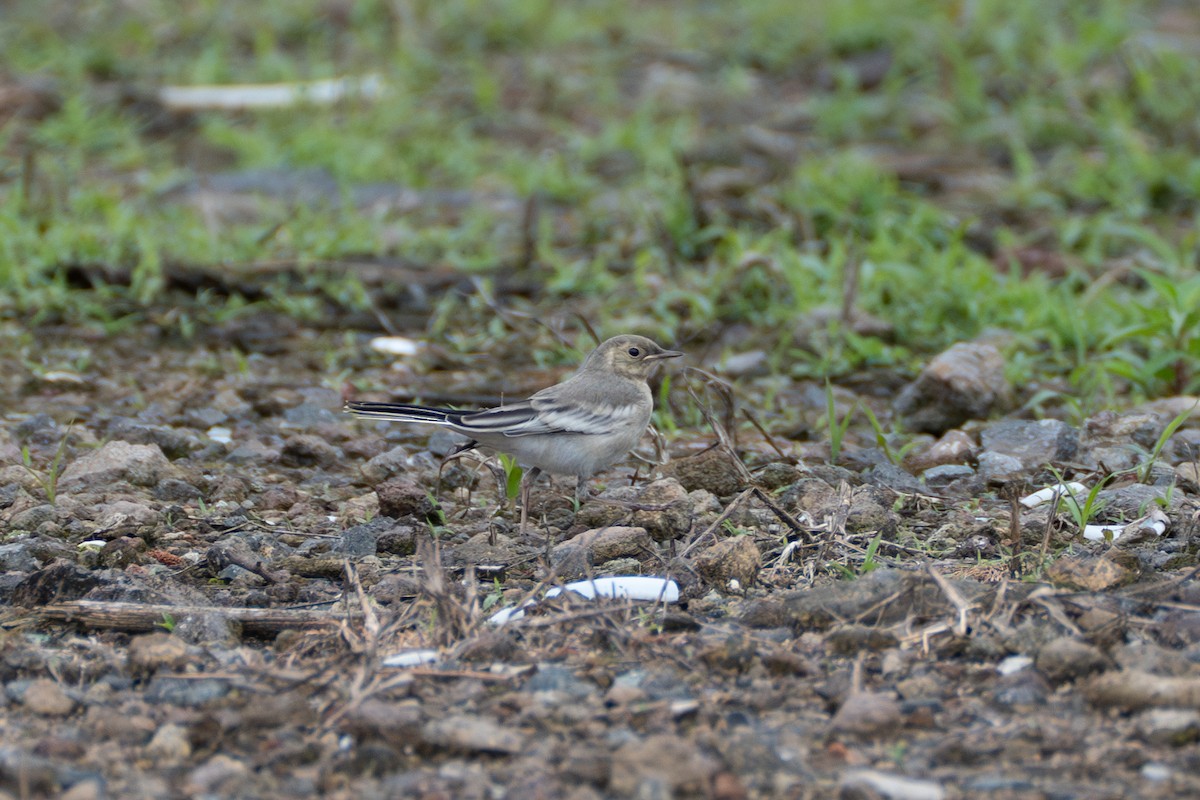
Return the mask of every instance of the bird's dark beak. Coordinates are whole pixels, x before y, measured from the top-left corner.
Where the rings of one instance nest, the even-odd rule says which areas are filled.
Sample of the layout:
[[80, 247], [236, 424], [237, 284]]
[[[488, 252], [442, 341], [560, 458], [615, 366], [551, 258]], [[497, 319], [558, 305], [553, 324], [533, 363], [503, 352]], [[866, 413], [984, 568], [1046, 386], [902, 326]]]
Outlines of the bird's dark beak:
[[645, 356], [645, 360], [660, 360], [674, 358], [683, 356], [685, 354], [681, 351], [665, 350], [657, 353], [650, 354]]

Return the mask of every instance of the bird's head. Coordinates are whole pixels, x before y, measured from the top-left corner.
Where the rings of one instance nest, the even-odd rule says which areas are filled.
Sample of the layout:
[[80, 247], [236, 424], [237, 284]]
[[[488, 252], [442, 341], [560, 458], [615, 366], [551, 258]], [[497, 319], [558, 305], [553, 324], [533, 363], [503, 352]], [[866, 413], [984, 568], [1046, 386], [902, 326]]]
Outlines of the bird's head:
[[656, 343], [648, 338], [636, 335], [621, 335], [609, 339], [600, 344], [587, 358], [582, 366], [582, 370], [605, 369], [623, 377], [646, 381], [661, 360], [683, 356], [682, 352], [664, 349]]

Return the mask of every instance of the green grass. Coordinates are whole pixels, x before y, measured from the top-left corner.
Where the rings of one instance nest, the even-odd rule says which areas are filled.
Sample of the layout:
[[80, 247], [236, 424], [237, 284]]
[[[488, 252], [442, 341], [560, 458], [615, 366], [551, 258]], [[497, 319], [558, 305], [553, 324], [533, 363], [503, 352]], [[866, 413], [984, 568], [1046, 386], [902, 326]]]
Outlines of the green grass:
[[[517, 262], [517, 220], [481, 206], [461, 214], [372, 214], [337, 206], [270, 212], [253, 221], [212, 226], [199, 212], [160, 195], [211, 159], [226, 168], [324, 169], [346, 190], [366, 183], [540, 198], [545, 210], [535, 232], [535, 276], [545, 290], [519, 309], [534, 315], [563, 304], [612, 330], [629, 326], [675, 340], [726, 324], [753, 325], [779, 369], [795, 377], [833, 378], [866, 368], [914, 369], [932, 352], [993, 327], [1012, 331], [1007, 357], [1015, 380], [1064, 379], [1088, 409], [1125, 397], [1200, 391], [1196, 220], [1200, 213], [1200, 65], [1188, 36], [1164, 29], [1163, 14], [1196, 15], [1186, 6], [1148, 0], [990, 0], [953, 4], [922, 0], [731, 3], [514, 0], [335, 4], [305, 0], [259, 6], [155, 1], [126, 5], [16, 1], [0, 27], [7, 76], [52, 80], [62, 106], [40, 120], [12, 119], [0, 128], [0, 314], [29, 320], [85, 319], [112, 331], [164, 304], [165, 275], [179, 264], [233, 272], [264, 262], [294, 262], [301, 279], [271, 287], [270, 305], [304, 318], [367, 305], [361, 285], [322, 265], [371, 256], [485, 274]], [[289, 81], [379, 73], [389, 88], [383, 101], [253, 112], [205, 112], [156, 132], [154, 116], [121, 103], [113, 86]], [[796, 321], [814, 308], [840, 306], [854, 265], [853, 305], [893, 325], [886, 341], [834, 326], [807, 338], [793, 335]], [[442, 298], [432, 328], [451, 340], [496, 323], [485, 303]], [[788, 138], [797, 155], [755, 173], [763, 159], [744, 139], [749, 124]], [[731, 193], [692, 191], [717, 169], [748, 169], [748, 188]], [[66, 281], [75, 266], [122, 278], [84, 291]], [[895, 164], [916, 156], [935, 160], [914, 178]]]

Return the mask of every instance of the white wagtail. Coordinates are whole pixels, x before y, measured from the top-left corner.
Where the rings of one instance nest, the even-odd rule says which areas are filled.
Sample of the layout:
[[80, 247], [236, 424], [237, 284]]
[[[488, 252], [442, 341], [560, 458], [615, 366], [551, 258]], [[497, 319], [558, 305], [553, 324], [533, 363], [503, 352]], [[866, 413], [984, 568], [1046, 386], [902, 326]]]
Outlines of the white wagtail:
[[479, 411], [467, 411], [411, 405], [369, 402], [348, 402], [344, 408], [357, 416], [445, 426], [471, 439], [460, 451], [478, 446], [509, 454], [528, 470], [521, 491], [521, 531], [525, 531], [530, 488], [541, 472], [577, 476], [576, 497], [586, 497], [586, 480], [626, 455], [638, 442], [648, 426], [654, 404], [648, 381], [659, 361], [684, 355], [680, 352], [665, 349], [646, 337], [622, 334], [605, 341], [589, 354], [577, 372], [565, 381], [539, 391], [526, 400]]

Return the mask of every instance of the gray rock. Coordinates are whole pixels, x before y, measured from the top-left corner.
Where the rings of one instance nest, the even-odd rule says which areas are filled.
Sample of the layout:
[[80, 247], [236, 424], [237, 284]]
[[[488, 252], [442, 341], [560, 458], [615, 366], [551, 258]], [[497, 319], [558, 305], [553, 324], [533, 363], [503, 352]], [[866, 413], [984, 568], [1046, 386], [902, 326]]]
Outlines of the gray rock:
[[203, 407], [190, 409], [183, 414], [183, 421], [187, 426], [197, 429], [206, 431], [229, 420], [229, 416], [222, 410], [211, 406], [201, 406]]
[[521, 691], [529, 693], [541, 693], [550, 692], [559, 693], [575, 699], [582, 699], [598, 695], [599, 687], [594, 683], [577, 677], [575, 670], [568, 666], [551, 663], [539, 663], [536, 672], [522, 685]]
[[[1160, 501], [1165, 501], [1168, 495], [1168, 487], [1135, 483], [1120, 487], [1102, 490], [1097, 494], [1096, 502], [1103, 503], [1104, 518], [1131, 521], [1144, 515]], [[1182, 510], [1184, 501], [1181, 492], [1172, 492], [1168, 512], [1176, 513]]]
[[292, 467], [317, 467], [328, 468], [339, 462], [341, 458], [341, 451], [318, 436], [307, 434], [300, 434], [289, 437], [284, 443], [280, 456], [280, 462], [283, 466]]
[[176, 619], [173, 634], [184, 641], [201, 646], [231, 649], [242, 643], [242, 626], [240, 622], [221, 612], [206, 612], [194, 614], [185, 614]]
[[111, 439], [123, 441], [134, 444], [157, 445], [165, 455], [172, 459], [180, 458], [200, 449], [204, 444], [193, 432], [165, 426], [147, 424], [127, 417], [117, 417], [109, 424], [108, 434]]
[[500, 534], [491, 535], [487, 533], [481, 533], [472, 537], [466, 542], [442, 554], [447, 566], [464, 566], [469, 564], [500, 565], [511, 564], [520, 558], [521, 551], [510, 537]]
[[411, 515], [426, 518], [435, 512], [437, 505], [426, 488], [412, 479], [404, 477], [394, 477], [376, 486], [375, 490], [378, 497], [380, 514], [395, 519]]
[[153, 494], [155, 499], [168, 502], [189, 502], [194, 501], [202, 497], [202, 491], [186, 481], [172, 478], [163, 481], [154, 487]]
[[[206, 763], [193, 770], [182, 787], [183, 794], [187, 796], [214, 796], [244, 793], [246, 788], [244, 784], [246, 776], [250, 773], [250, 768], [243, 762], [226, 755], [218, 753], [210, 758]], [[231, 793], [229, 789], [238, 789]]]
[[1027, 668], [1012, 673], [1000, 676], [991, 687], [992, 700], [999, 706], [1017, 709], [1041, 709], [1046, 703], [1052, 690], [1038, 670]]
[[237, 445], [226, 457], [226, 461], [231, 464], [266, 464], [273, 463], [279, 460], [281, 456], [281, 451], [255, 438]]
[[66, 716], [74, 710], [77, 701], [73, 700], [58, 682], [44, 678], [30, 681], [25, 687], [19, 698], [25, 708], [34, 713], [43, 716]]
[[35, 531], [44, 523], [50, 521], [57, 521], [59, 514], [58, 508], [50, 504], [43, 504], [26, 509], [16, 514], [9, 520], [8, 529], [14, 531]]
[[781, 462], [772, 462], [753, 472], [755, 483], [766, 491], [774, 491], [790, 485], [800, 479], [804, 474], [799, 468], [792, 464]]
[[551, 562], [560, 577], [569, 577], [562, 569], [572, 565], [569, 576], [574, 577], [593, 565], [624, 557], [641, 558], [654, 551], [654, 546], [645, 528], [617, 526], [586, 531], [554, 547], [551, 553]]
[[638, 504], [661, 507], [654, 510], [636, 510], [633, 516], [633, 525], [645, 529], [654, 540], [663, 542], [681, 538], [690, 531], [693, 517], [693, 503], [686, 489], [675, 478], [664, 478], [648, 485], [639, 493]]
[[918, 479], [900, 467], [890, 463], [880, 463], [874, 465], [862, 473], [863, 480], [868, 483], [908, 494], [919, 494], [924, 489]]
[[302, 404], [284, 410], [284, 428], [308, 429], [339, 421], [342, 415], [343, 400], [340, 393], [331, 389], [311, 388], [301, 391], [304, 398]]
[[108, 533], [123, 532], [136, 532], [157, 527], [161, 521], [161, 513], [147, 504], [122, 500], [110, 502], [96, 508], [97, 523], [100, 529]]
[[1017, 420], [1004, 420], [988, 427], [982, 432], [981, 440], [984, 451], [980, 457], [980, 473], [984, 473], [984, 460], [991, 454], [1007, 456], [1017, 460], [1023, 470], [1030, 471], [1050, 463], [1072, 460], [1078, 452], [1079, 436], [1076, 430], [1062, 421], [1051, 419], [1037, 421]]
[[1050, 641], [1041, 648], [1036, 657], [1035, 663], [1038, 670], [1053, 684], [1074, 680], [1096, 672], [1108, 669], [1112, 664], [1097, 647], [1086, 642], [1069, 637], [1060, 637]]
[[166, 676], [156, 676], [150, 682], [143, 696], [146, 702], [153, 704], [166, 704], [193, 707], [201, 707], [221, 699], [228, 695], [232, 688], [231, 684], [228, 680], [213, 678], [191, 680]]
[[927, 488], [932, 489], [944, 489], [957, 481], [972, 478], [975, 474], [975, 470], [968, 466], [955, 464], [946, 464], [927, 469], [921, 474]]
[[1168, 745], [1178, 747], [1191, 745], [1200, 740], [1200, 711], [1193, 709], [1172, 708], [1148, 709], [1137, 717], [1137, 727], [1140, 737], [1147, 742], [1158, 745]]
[[713, 777], [719, 769], [719, 764], [701, 750], [696, 742], [670, 734], [657, 734], [626, 742], [613, 752], [610, 789], [620, 797], [651, 797], [706, 796]]
[[146, 753], [157, 762], [164, 762], [168, 764], [177, 764], [186, 760], [192, 754], [192, 750], [185, 727], [172, 723], [166, 723], [159, 728], [146, 746]]
[[984, 419], [1008, 400], [1010, 391], [1004, 372], [1004, 361], [999, 351], [990, 344], [970, 342], [956, 344], [933, 359], [914, 382], [903, 388], [895, 402], [895, 408], [907, 430], [939, 434], [972, 419]]
[[45, 413], [37, 413], [19, 422], [12, 428], [12, 432], [18, 441], [30, 444], [41, 444], [46, 445], [56, 443], [62, 437], [58, 424], [52, 417]]
[[409, 452], [403, 447], [397, 446], [370, 459], [359, 468], [362, 474], [370, 483], [380, 483], [392, 477], [406, 472], [411, 469], [411, 462]]
[[32, 572], [40, 565], [30, 550], [30, 543], [28, 539], [7, 543], [7, 545], [0, 545], [0, 572]]
[[157, 445], [140, 445], [119, 441], [110, 441], [101, 448], [74, 460], [67, 466], [59, 480], [59, 490], [69, 492], [106, 489], [116, 482], [122, 481], [141, 486], [153, 486], [165, 479], [177, 476], [174, 468]]
[[661, 469], [667, 476], [676, 478], [688, 492], [698, 489], [704, 489], [719, 497], [729, 497], [744, 488], [744, 473], [732, 455], [725, 448], [715, 447], [695, 455], [671, 461]]
[[1007, 454], [986, 452], [980, 455], [978, 462], [979, 475], [983, 480], [1001, 482], [1022, 478], [1028, 471], [1020, 459]]
[[13, 589], [11, 599], [13, 606], [31, 607], [78, 599], [103, 583], [105, 579], [100, 573], [67, 561], [56, 561], [22, 579]]
[[457, 751], [476, 753], [516, 754], [524, 747], [524, 738], [515, 727], [505, 726], [485, 716], [456, 714], [429, 721], [422, 728], [422, 738], [429, 744]]
[[397, 526], [393, 519], [386, 517], [377, 517], [369, 522], [346, 529], [332, 547], [332, 552], [353, 556], [375, 555], [377, 548], [377, 542], [381, 536], [394, 530]]
[[761, 555], [751, 536], [733, 536], [719, 541], [699, 554], [695, 559], [696, 568], [704, 579], [716, 589], [723, 592], [730, 591], [741, 593], [754, 584], [761, 566]]
[[899, 701], [890, 694], [871, 692], [856, 692], [848, 696], [831, 721], [831, 727], [835, 731], [863, 736], [872, 736], [894, 732], [902, 724], [902, 715]]

